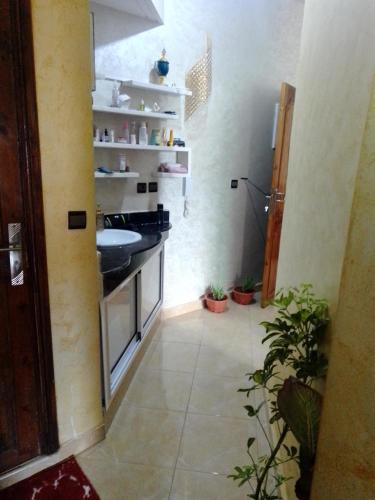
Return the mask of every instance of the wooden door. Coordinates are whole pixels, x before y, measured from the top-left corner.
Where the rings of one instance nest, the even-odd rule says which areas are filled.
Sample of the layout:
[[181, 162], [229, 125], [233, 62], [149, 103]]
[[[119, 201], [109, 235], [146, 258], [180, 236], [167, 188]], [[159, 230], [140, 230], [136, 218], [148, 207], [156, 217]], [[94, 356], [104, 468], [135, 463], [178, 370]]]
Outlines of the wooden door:
[[271, 195], [267, 228], [261, 300], [262, 307], [265, 307], [274, 296], [275, 292], [277, 269], [284, 207], [289, 156], [289, 151], [295, 95], [295, 88], [284, 82], [281, 87], [278, 121], [277, 126], [276, 139], [272, 178]]
[[58, 448], [48, 295], [42, 195], [38, 142], [30, 6], [29, 0], [0, 0], [0, 473], [8, 470], [43, 453], [53, 452]]

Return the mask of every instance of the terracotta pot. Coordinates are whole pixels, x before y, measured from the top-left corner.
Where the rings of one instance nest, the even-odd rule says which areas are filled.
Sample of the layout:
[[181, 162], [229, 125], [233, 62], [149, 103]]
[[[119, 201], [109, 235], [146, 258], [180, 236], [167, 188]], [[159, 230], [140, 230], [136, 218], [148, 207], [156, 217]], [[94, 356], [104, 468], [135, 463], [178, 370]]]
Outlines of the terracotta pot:
[[232, 299], [237, 303], [243, 305], [248, 305], [253, 302], [253, 299], [254, 291], [247, 292], [243, 292], [241, 288], [242, 287], [237, 287], [233, 289], [232, 294]]
[[207, 294], [205, 297], [206, 306], [211, 312], [220, 313], [224, 312], [226, 309], [228, 298], [226, 294], [223, 300], [215, 300], [212, 298], [212, 294]]

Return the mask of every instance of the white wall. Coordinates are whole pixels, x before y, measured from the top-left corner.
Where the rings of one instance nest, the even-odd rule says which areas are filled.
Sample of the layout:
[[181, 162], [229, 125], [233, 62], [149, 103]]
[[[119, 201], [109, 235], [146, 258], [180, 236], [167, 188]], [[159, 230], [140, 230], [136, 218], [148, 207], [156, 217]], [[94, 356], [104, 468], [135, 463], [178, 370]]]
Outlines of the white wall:
[[[186, 72], [204, 52], [207, 32], [211, 37], [213, 46], [213, 87], [210, 101], [187, 122], [184, 136], [193, 153], [193, 186], [190, 198], [190, 213], [188, 218], [183, 218], [183, 199], [181, 195], [181, 181], [170, 179], [159, 182], [159, 192], [157, 196], [135, 194], [136, 183], [97, 182], [97, 199], [107, 211], [119, 210], [152, 209], [158, 200], [170, 209], [173, 228], [166, 246], [166, 277], [165, 302], [168, 307], [196, 300], [211, 282], [219, 281], [228, 286], [240, 275], [253, 274], [257, 278], [261, 277], [263, 258], [263, 242], [254, 218], [245, 185], [241, 181], [238, 190], [230, 190], [230, 179], [247, 176], [267, 190], [269, 186], [272, 163], [271, 139], [274, 104], [278, 98], [280, 84], [284, 79], [294, 85], [304, 4], [302, 0], [238, 0], [229, 4], [223, 0], [173, 2], [169, 0], [165, 2], [165, 25], [142, 32], [145, 27], [139, 19], [92, 4], [96, 19], [96, 72], [102, 74], [113, 74], [148, 81], [150, 71], [162, 48], [166, 47], [170, 66], [169, 80], [183, 86]], [[264, 234], [266, 221], [263, 212], [263, 199], [255, 192], [254, 197]], [[146, 178], [151, 169], [139, 165], [133, 154], [131, 160], [133, 168], [141, 171]]]

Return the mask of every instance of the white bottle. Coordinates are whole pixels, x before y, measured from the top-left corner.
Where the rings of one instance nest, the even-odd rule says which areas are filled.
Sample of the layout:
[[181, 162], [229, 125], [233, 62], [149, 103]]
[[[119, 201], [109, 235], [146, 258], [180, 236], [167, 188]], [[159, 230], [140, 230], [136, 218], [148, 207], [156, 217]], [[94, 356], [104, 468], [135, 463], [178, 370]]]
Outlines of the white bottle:
[[112, 107], [119, 107], [119, 86], [118, 82], [114, 82], [113, 88], [112, 91]]
[[147, 127], [145, 122], [141, 122], [141, 125], [139, 129], [139, 145], [146, 145], [148, 144], [148, 140]]
[[96, 127], [95, 125], [95, 135], [94, 139], [96, 142], [100, 142], [100, 131], [99, 127]]
[[125, 143], [129, 144], [130, 142], [129, 128], [128, 123], [129, 122], [125, 121], [123, 127], [123, 135]]
[[123, 152], [122, 154], [119, 154], [119, 171], [121, 172], [125, 172], [126, 170], [126, 156]]
[[130, 138], [130, 142], [133, 146], [134, 145], [137, 143], [136, 138], [136, 122], [134, 121], [131, 122]]

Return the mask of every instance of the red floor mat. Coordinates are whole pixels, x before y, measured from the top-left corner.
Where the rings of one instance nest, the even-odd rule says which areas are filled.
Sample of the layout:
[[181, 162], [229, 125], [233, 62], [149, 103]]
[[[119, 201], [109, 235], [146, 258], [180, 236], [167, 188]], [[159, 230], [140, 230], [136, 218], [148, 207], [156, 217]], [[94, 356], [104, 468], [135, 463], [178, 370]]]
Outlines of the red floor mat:
[[0, 500], [79, 500], [83, 499], [94, 500], [100, 500], [100, 498], [72, 455], [67, 459], [28, 478], [18, 483], [0, 491]]

